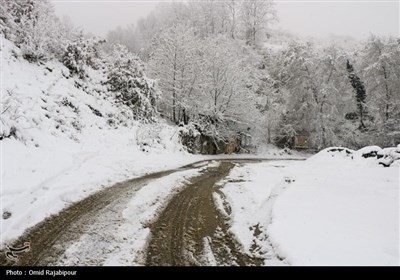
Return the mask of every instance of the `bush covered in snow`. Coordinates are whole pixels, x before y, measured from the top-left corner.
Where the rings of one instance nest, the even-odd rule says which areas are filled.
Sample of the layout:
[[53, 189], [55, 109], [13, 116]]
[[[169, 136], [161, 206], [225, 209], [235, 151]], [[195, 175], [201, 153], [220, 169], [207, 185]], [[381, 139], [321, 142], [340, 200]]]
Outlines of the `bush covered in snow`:
[[[122, 47], [116, 47], [107, 64], [107, 54], [101, 51], [99, 46], [104, 40], [89, 37], [81, 32], [77, 32], [73, 26], [62, 22], [56, 17], [52, 4], [47, 0], [24, 0], [18, 1], [4, 0], [0, 8], [0, 28], [2, 40], [1, 50], [3, 62], [7, 68], [3, 73], [1, 115], [2, 129], [0, 133], [0, 141], [9, 138], [16, 139], [29, 146], [40, 147], [61, 138], [78, 143], [91, 131], [104, 131], [112, 129], [134, 129], [139, 126], [143, 128], [137, 120], [145, 121], [156, 119], [155, 105], [158, 93], [155, 81], [147, 78], [141, 61], [134, 55]], [[152, 127], [147, 130], [154, 131], [160, 138], [167, 126], [165, 123], [160, 127]], [[161, 138], [161, 147], [170, 148]], [[172, 137], [170, 141], [180, 145], [180, 141]], [[129, 139], [134, 139], [134, 133], [125, 136]], [[140, 139], [140, 143], [147, 142]]]
[[388, 167], [393, 165], [391, 164], [398, 165], [400, 162], [400, 151], [399, 147], [400, 145], [396, 146], [398, 147], [385, 148], [380, 151], [379, 151], [377, 155], [379, 164], [385, 166], [383, 167]]
[[156, 101], [159, 94], [155, 80], [148, 79], [144, 71], [144, 65], [137, 56], [129, 52], [127, 48], [120, 45], [116, 45], [113, 50], [110, 61], [109, 66], [108, 78], [107, 82], [109, 86], [109, 90], [116, 93], [116, 98], [121, 102], [132, 109], [134, 114], [137, 119], [150, 119], [154, 117], [156, 113]]
[[311, 161], [315, 160], [335, 158], [336, 159], [352, 160], [360, 162], [369, 162], [381, 165], [385, 167], [393, 166], [397, 166], [400, 162], [400, 152], [397, 150], [400, 150], [398, 147], [385, 148], [383, 149], [378, 146], [367, 146], [356, 151], [347, 148], [341, 147], [330, 147], [323, 150], [318, 153], [311, 158], [310, 159]]
[[379, 152], [383, 149], [378, 146], [368, 146], [363, 148], [359, 150], [358, 149], [358, 153], [362, 153], [361, 154], [364, 158], [373, 157], [377, 157]]
[[96, 39], [95, 38], [85, 39], [82, 34], [74, 40], [68, 44], [63, 55], [62, 56], [61, 60], [65, 66], [69, 69], [71, 74], [76, 74], [82, 79], [84, 78], [86, 73], [85, 69], [89, 66], [95, 69], [97, 68], [99, 57], [98, 45], [105, 41], [104, 40]]
[[33, 62], [40, 61], [44, 61], [60, 55], [67, 38], [61, 23], [55, 15], [54, 9], [49, 0], [21, 0], [17, 1], [11, 0], [3, 0], [0, 11], [0, 29], [3, 35], [20, 47], [23, 57], [29, 61]]
[[[130, 75], [136, 75], [131, 77], [132, 88], [113, 88], [114, 94], [110, 92], [107, 86], [110, 76], [106, 75], [108, 71], [96, 70], [91, 67], [85, 69], [86, 78], [82, 80], [69, 75], [70, 70], [55, 60], [38, 65], [30, 63], [23, 58], [20, 49], [7, 39], [3, 39], [1, 47], [3, 61], [7, 66], [7, 71], [3, 73], [3, 100], [1, 114], [2, 129], [0, 133], [0, 141], [8, 138], [17, 139], [25, 144], [39, 147], [60, 138], [71, 140], [76, 143], [84, 139], [86, 134], [110, 130], [132, 130], [126, 137], [131, 138], [134, 146], [144, 146], [164, 149], [183, 150], [179, 140], [179, 133], [164, 123], [149, 123], [143, 120], [156, 117], [156, 111], [151, 100], [142, 100], [141, 106], [136, 112], [134, 104], [126, 104], [117, 97], [117, 103], [115, 93], [119, 95], [121, 90], [129, 90], [133, 93], [139, 93], [142, 98], [146, 98], [147, 89], [152, 91], [150, 95], [155, 93], [154, 81], [147, 79], [140, 62], [136, 60], [132, 61], [133, 68], [121, 78], [129, 79]], [[115, 61], [114, 76], [123, 71], [119, 64]], [[150, 106], [149, 112], [145, 112], [146, 106]], [[137, 121], [139, 115], [142, 122]], [[122, 64], [125, 68], [128, 64]]]
[[177, 127], [160, 122], [148, 122], [136, 120], [131, 108], [120, 102], [116, 102], [115, 96], [107, 88], [107, 71], [87, 67], [84, 80], [68, 74], [70, 71], [60, 61], [54, 60], [38, 63], [31, 63], [24, 59], [20, 48], [0, 34], [0, 47], [3, 67], [2, 78], [2, 100], [0, 112], [0, 141], [3, 148], [2, 157], [3, 163], [3, 203], [0, 215], [7, 218], [0, 229], [3, 242], [8, 242], [48, 216], [106, 186], [151, 172], [173, 168], [189, 163], [191, 156], [185, 152], [179, 140]]

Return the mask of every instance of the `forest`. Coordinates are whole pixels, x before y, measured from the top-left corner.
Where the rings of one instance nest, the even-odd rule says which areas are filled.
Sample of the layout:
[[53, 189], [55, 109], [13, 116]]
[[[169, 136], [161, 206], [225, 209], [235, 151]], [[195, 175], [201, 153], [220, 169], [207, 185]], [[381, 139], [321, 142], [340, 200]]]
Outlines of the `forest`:
[[371, 34], [368, 39], [362, 41], [353, 39], [321, 42], [312, 38], [304, 38], [274, 28], [274, 24], [279, 21], [274, 1], [202, 1], [159, 4], [152, 13], [137, 23], [111, 30], [104, 39], [85, 33], [66, 18], [57, 18], [50, 0], [27, 0], [19, 1], [5, 0], [0, 7], [0, 29], [3, 36], [20, 48], [24, 58], [35, 65], [56, 59], [64, 64], [75, 78], [84, 82], [91, 68], [103, 72], [107, 78], [105, 84], [116, 105], [129, 108], [131, 118], [149, 123], [165, 119], [181, 128], [179, 136], [191, 152], [211, 152], [200, 149], [204, 139], [211, 140], [213, 153], [224, 150], [227, 143], [241, 135], [251, 138], [251, 144], [241, 150], [250, 151], [264, 144], [273, 144], [282, 147], [293, 147], [294, 136], [305, 135], [309, 141], [309, 149], [320, 150], [329, 146], [345, 146], [351, 148], [358, 148], [369, 145], [392, 146], [400, 142], [400, 38], [376, 36]]

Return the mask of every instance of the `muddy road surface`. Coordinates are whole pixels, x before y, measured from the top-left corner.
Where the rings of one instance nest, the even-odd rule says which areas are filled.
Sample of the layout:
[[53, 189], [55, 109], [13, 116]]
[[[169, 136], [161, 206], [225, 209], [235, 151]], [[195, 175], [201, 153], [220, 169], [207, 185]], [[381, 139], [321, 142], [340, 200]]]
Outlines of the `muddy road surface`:
[[[204, 265], [262, 265], [262, 260], [242, 253], [241, 246], [229, 232], [229, 219], [221, 215], [214, 204], [213, 193], [218, 191], [216, 184], [227, 176], [235, 164], [261, 161], [252, 159], [224, 160], [218, 160], [219, 164], [211, 164], [208, 168], [203, 168], [200, 174], [191, 178], [187, 184], [175, 195], [165, 203], [165, 207], [150, 226], [151, 233], [142, 263], [151, 266], [181, 266]], [[30, 251], [19, 255], [20, 259], [17, 263], [5, 258], [5, 251], [0, 251], [0, 265], [5, 266], [80, 265], [107, 265], [106, 258], [101, 259], [103, 255], [111, 256], [124, 246], [124, 240], [117, 240], [117, 225], [121, 223], [123, 211], [136, 192], [149, 183], [153, 181], [176, 172], [204, 167], [208, 161], [202, 163], [196, 163], [172, 170], [150, 174], [142, 177], [126, 181], [104, 189], [70, 206], [59, 213], [50, 217], [28, 230], [11, 245], [18, 246], [29, 240], [31, 247]], [[84, 237], [88, 239], [87, 246], [81, 247], [71, 259], [69, 252], [75, 243]], [[228, 211], [230, 205], [226, 205]]]
[[[98, 252], [92, 252], [98, 250], [106, 251], [107, 238], [112, 238], [112, 236], [106, 236], [113, 232], [108, 227], [115, 227], [115, 223], [122, 219], [121, 214], [129, 201], [139, 189], [147, 184], [151, 181], [173, 173], [193, 168], [197, 168], [195, 164], [172, 170], [154, 173], [120, 183], [102, 190], [78, 202], [63, 210], [56, 215], [51, 216], [27, 231], [12, 244], [13, 247], [20, 247], [24, 242], [29, 241], [31, 247], [29, 252], [18, 255], [20, 260], [17, 262], [9, 261], [5, 256], [5, 250], [0, 251], [0, 266], [30, 266], [53, 265], [65, 264], [66, 265], [101, 265], [102, 260], [98, 258]], [[105, 245], [103, 247], [99, 246], [88, 248], [88, 252], [78, 252], [84, 257], [80, 257], [78, 263], [60, 263], [59, 259], [63, 254], [66, 248], [75, 241], [79, 239], [84, 234], [88, 234], [99, 241], [98, 245]]]
[[192, 179], [185, 189], [179, 193], [171, 200], [166, 208], [160, 215], [158, 219], [151, 227], [151, 237], [147, 253], [146, 265], [153, 266], [182, 266], [205, 265], [257, 265], [261, 264], [262, 260], [250, 257], [240, 252], [240, 245], [236, 241], [229, 233], [228, 221], [220, 213], [216, 208], [213, 199], [213, 192], [217, 190], [215, 184], [226, 177], [234, 166], [233, 162], [222, 162], [219, 166], [209, 168], [202, 174]]

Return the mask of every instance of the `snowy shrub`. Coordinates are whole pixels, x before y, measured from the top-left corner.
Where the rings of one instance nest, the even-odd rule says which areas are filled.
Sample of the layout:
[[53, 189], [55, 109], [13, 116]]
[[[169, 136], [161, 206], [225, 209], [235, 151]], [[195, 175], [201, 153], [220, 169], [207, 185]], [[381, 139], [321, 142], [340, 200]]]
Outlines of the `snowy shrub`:
[[296, 130], [294, 128], [291, 124], [282, 124], [279, 129], [277, 134], [274, 138], [274, 142], [278, 147], [283, 148], [289, 147], [290, 149], [293, 145], [293, 140], [296, 134]]
[[60, 103], [63, 106], [68, 107], [74, 112], [78, 114], [79, 112], [79, 108], [78, 108], [67, 99], [69, 98], [64, 97]]
[[98, 68], [99, 53], [98, 52], [98, 45], [105, 41], [94, 38], [85, 39], [81, 33], [74, 41], [70, 42], [66, 48], [61, 60], [65, 66], [69, 69], [71, 74], [76, 75], [80, 78], [84, 80], [86, 73], [86, 68], [87, 66], [91, 67], [95, 69]]
[[396, 147], [385, 148], [383, 149], [378, 146], [367, 146], [357, 151], [342, 147], [330, 147], [323, 150], [318, 153], [312, 157], [312, 160], [327, 159], [336, 158], [334, 159], [339, 159], [354, 160], [360, 163], [364, 162], [368, 164], [372, 163], [380, 165], [384, 167], [397, 166], [398, 163], [400, 163], [400, 153], [398, 152]]
[[382, 150], [379, 146], [368, 146], [356, 151], [359, 153], [360, 153], [362, 157], [366, 158], [373, 157], [377, 157], [379, 152]]
[[179, 127], [179, 136], [183, 145], [188, 148], [189, 151], [193, 153], [197, 152], [200, 145], [201, 145], [200, 140], [201, 133], [199, 131], [197, 127], [192, 123], [187, 124], [189, 125], [183, 125]]
[[148, 151], [148, 147], [159, 148], [163, 148], [162, 145], [162, 140], [160, 136], [161, 131], [163, 127], [159, 124], [154, 123], [152, 124], [141, 123], [137, 129], [136, 132], [136, 143], [142, 150], [143, 151]]
[[179, 126], [179, 132], [182, 137], [187, 136], [192, 137], [196, 137], [200, 135], [200, 133], [198, 130], [198, 129], [195, 124], [191, 123], [187, 124], [189, 125], [185, 125]]
[[116, 93], [116, 98], [122, 103], [128, 106], [132, 111], [136, 119], [141, 119], [150, 120], [155, 116], [156, 110], [156, 101], [159, 95], [155, 80], [147, 78], [147, 77], [144, 71], [144, 67], [139, 58], [130, 52], [124, 47], [120, 45], [116, 45], [113, 50], [109, 66], [108, 79], [109, 90]]
[[79, 120], [73, 120], [71, 123], [72, 127], [75, 129], [79, 132], [81, 131], [84, 126], [81, 124]]
[[20, 47], [23, 57], [31, 62], [42, 61], [50, 59], [58, 54], [64, 42], [65, 37], [60, 30], [60, 23], [58, 19], [55, 15], [54, 9], [51, 3], [47, 0], [27, 0], [13, 1], [7, 0], [2, 3], [0, 11], [0, 23], [1, 31], [7, 39], [12, 40], [16, 45]]
[[2, 140], [6, 138], [16, 137], [16, 132], [17, 130], [15, 126], [10, 126], [12, 127], [4, 127], [2, 131], [0, 133], [0, 140]]
[[391, 165], [396, 162], [396, 165], [400, 159], [400, 152], [398, 152], [398, 147], [392, 147], [390, 148], [386, 148], [382, 149], [379, 154], [380, 158], [378, 162], [379, 162], [379, 164], [384, 166], [385, 167], [393, 166]]
[[97, 109], [88, 104], [87, 105], [94, 115], [98, 116], [99, 117], [103, 117], [103, 114]]
[[107, 120], [107, 124], [111, 127], [116, 127], [116, 123], [114, 118], [108, 118]]
[[4, 5], [0, 5], [0, 33], [4, 35], [6, 39], [7, 38], [10, 39], [10, 35], [11, 31], [10, 24], [13, 22], [11, 17], [7, 8], [9, 3], [5, 2]]
[[138, 145], [142, 151], [146, 152], [150, 152], [150, 150], [159, 150], [182, 151], [183, 149], [179, 135], [179, 130], [175, 127], [170, 126], [165, 123], [161, 121], [160, 123], [155, 122], [151, 123], [140, 122], [137, 127], [135, 131], [135, 135], [136, 145]]
[[332, 156], [330, 157], [334, 157], [338, 155], [346, 157], [350, 157], [353, 158], [352, 156], [354, 151], [347, 148], [339, 147], [332, 147], [324, 150], [326, 152]]
[[17, 97], [17, 93], [12, 90], [6, 90], [6, 94], [3, 95], [3, 103], [2, 110], [0, 113], [0, 120], [2, 125], [0, 133], [0, 140], [7, 138], [13, 137], [17, 138], [18, 127], [18, 119], [22, 116], [21, 110], [19, 105], [21, 100]]
[[62, 61], [65, 66], [69, 69], [71, 74], [75, 74], [82, 78], [84, 77], [84, 70], [85, 62], [84, 55], [82, 49], [78, 44], [78, 42], [71, 42], [66, 48], [66, 50], [62, 58]]
[[9, 0], [2, 0], [0, 7], [0, 24], [1, 32], [4, 34], [5, 38], [11, 40], [15, 42], [21, 32], [21, 27], [27, 18], [31, 18], [32, 13], [34, 4], [34, 0], [23, 0], [19, 1]]

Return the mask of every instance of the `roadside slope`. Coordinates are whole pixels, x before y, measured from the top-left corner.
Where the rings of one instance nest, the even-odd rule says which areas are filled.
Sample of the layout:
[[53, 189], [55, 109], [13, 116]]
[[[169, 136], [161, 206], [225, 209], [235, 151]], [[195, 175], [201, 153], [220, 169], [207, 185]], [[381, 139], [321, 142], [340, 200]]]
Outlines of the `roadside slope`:
[[83, 80], [71, 76], [67, 68], [55, 60], [42, 64], [32, 64], [23, 59], [20, 50], [12, 43], [1, 36], [2, 78], [1, 93], [2, 101], [0, 138], [2, 165], [1, 205], [0, 248], [23, 232], [28, 228], [77, 201], [112, 184], [149, 173], [177, 167], [195, 161], [197, 157], [188, 154], [180, 143], [177, 128], [168, 125], [160, 119], [157, 123], [144, 124], [133, 120], [129, 108], [115, 102], [113, 95], [109, 93], [105, 84], [106, 78], [101, 70], [88, 69], [88, 76]]

